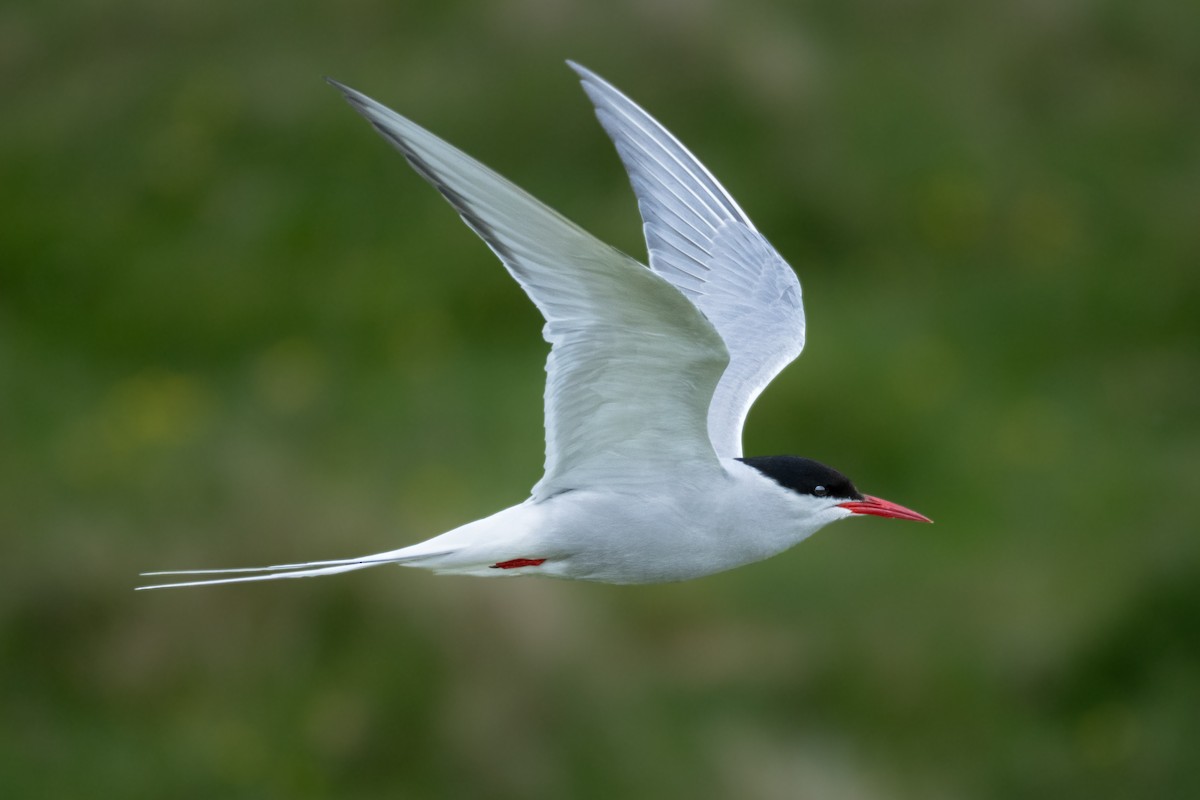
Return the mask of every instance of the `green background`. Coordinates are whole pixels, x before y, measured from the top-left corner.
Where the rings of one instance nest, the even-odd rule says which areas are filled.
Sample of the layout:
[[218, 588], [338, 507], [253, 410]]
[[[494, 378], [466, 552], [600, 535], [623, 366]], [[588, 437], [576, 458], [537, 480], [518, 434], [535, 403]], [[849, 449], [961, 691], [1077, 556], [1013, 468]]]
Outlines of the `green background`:
[[[737, 797], [742, 798], [1183, 798], [1200, 796], [1200, 540], [1200, 325], [1200, 5], [1188, 2], [675, 1], [440, 3], [13, 1], [0, 8], [0, 533], [4, 546], [0, 587], [0, 794], [7, 798]], [[705, 161], [802, 277], [808, 312], [808, 350], [761, 398], [747, 424], [747, 453], [803, 453], [845, 470], [862, 488], [930, 514], [936, 526], [872, 520], [837, 526], [772, 561], [686, 584], [627, 588], [529, 580], [487, 581], [388, 569], [310, 581], [135, 595], [138, 571], [341, 558], [399, 547], [520, 501], [540, 475], [543, 346], [538, 315], [485, 247], [320, 78], [327, 73], [393, 106], [481, 159], [604, 239], [641, 256], [640, 225], [624, 173], [564, 58], [587, 64], [645, 105]]]

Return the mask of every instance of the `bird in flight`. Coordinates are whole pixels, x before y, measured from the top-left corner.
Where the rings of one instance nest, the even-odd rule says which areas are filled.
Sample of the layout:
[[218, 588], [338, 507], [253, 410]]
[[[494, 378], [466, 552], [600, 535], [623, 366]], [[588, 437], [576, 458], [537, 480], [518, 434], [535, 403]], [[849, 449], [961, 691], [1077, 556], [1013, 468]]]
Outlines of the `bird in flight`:
[[434, 186], [493, 251], [545, 317], [544, 338], [550, 343], [545, 394], [545, 471], [527, 501], [408, 547], [356, 558], [238, 569], [144, 573], [174, 576], [177, 582], [142, 587], [188, 586], [322, 576], [392, 563], [447, 574], [486, 576], [534, 575], [620, 584], [657, 583], [696, 578], [767, 558], [796, 545], [830, 522], [865, 515], [929, 522], [921, 513], [859, 491], [842, 472], [798, 456], [743, 456], [741, 438], [745, 417], [760, 391], [803, 350], [806, 326], [798, 277], [708, 170], [665, 128], [612, 85], [579, 64], [568, 62], [579, 76], [601, 124], [616, 146], [638, 200], [648, 248], [648, 267], [600, 241], [477, 161], [400, 115], [347, 86], [329, 82]]

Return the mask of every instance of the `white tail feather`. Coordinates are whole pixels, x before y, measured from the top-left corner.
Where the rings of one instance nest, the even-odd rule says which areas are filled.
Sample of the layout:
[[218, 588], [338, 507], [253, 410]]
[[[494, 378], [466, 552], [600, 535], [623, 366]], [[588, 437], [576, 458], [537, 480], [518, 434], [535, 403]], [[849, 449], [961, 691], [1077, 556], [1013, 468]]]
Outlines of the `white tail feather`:
[[234, 583], [313, 577], [363, 569], [387, 562], [376, 562], [374, 563], [356, 564], [272, 573], [249, 576], [161, 584], [136, 587], [136, 591], [154, 589], [205, 586]]
[[540, 529], [543, 511], [539, 505], [526, 502], [418, 543], [394, 550], [352, 558], [244, 568], [158, 571], [141, 573], [145, 576], [185, 576], [234, 575], [238, 577], [219, 577], [142, 586], [137, 589], [175, 588], [322, 576], [388, 564], [427, 568], [439, 573], [453, 574], [499, 576], [516, 574], [525, 571], [492, 568], [501, 563], [516, 558], [537, 558], [546, 555], [540, 542], [520, 538], [525, 532]]
[[144, 576], [175, 575], [201, 575], [243, 573], [267, 573], [240, 577], [209, 579], [193, 581], [166, 583], [136, 587], [136, 590], [189, 587], [282, 579], [313, 577], [363, 569], [386, 564], [406, 564], [446, 555], [451, 551], [407, 553], [402, 550], [357, 558], [279, 565], [251, 568], [161, 571], [140, 573]]

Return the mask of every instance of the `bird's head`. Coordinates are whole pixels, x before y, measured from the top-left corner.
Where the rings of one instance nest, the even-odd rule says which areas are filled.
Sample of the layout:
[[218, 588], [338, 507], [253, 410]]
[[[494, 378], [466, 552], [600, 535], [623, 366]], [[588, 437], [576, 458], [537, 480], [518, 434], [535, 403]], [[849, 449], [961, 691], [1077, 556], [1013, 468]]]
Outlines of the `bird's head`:
[[837, 470], [813, 460], [794, 456], [764, 456], [738, 459], [780, 485], [800, 495], [812, 507], [814, 516], [826, 518], [820, 524], [852, 516], [867, 515], [925, 522], [933, 522], [923, 515], [893, 502], [859, 492], [850, 480]]

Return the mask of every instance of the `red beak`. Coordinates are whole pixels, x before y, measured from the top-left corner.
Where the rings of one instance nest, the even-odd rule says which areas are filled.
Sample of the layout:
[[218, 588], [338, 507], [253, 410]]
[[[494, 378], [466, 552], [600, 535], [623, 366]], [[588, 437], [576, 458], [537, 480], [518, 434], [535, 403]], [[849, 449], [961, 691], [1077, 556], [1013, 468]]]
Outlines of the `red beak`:
[[866, 495], [863, 500], [842, 503], [838, 505], [856, 514], [870, 515], [932, 523], [932, 520], [921, 514], [889, 501], [874, 496]]

